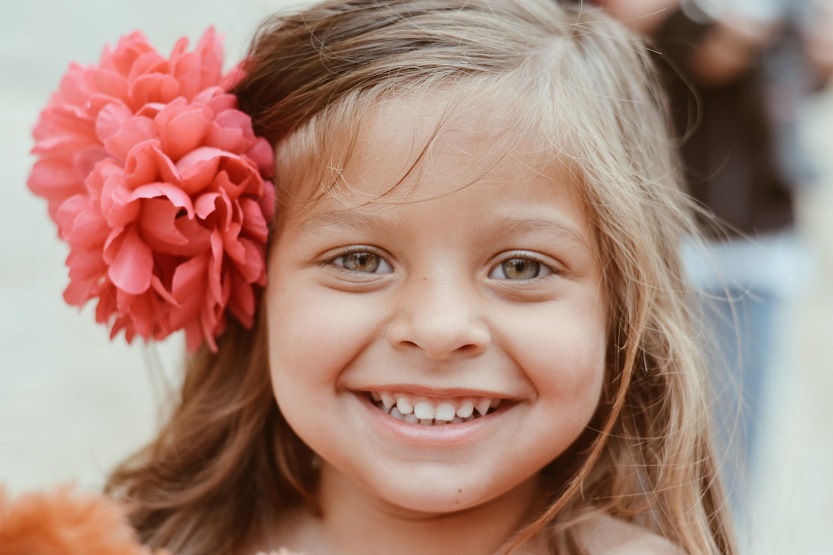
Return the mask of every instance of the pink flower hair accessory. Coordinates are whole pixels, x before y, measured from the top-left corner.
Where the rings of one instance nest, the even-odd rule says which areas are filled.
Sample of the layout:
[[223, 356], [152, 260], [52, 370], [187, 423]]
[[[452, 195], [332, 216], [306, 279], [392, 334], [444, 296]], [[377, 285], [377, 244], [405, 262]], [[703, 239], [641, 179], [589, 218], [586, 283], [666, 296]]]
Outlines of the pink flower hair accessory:
[[265, 283], [265, 247], [274, 210], [273, 149], [265, 139], [255, 136], [249, 116], [237, 109], [237, 98], [227, 92], [239, 70], [222, 76], [223, 46], [212, 28], [207, 31], [191, 52], [186, 39], [178, 40], [169, 58], [162, 57], [138, 31], [122, 38], [113, 51], [106, 47], [97, 66], [72, 64], [38, 120], [33, 132], [37, 160], [27, 181], [31, 191], [47, 200], [50, 215], [70, 249], [66, 262], [70, 280], [63, 297], [69, 304], [80, 307], [96, 298], [95, 319], [111, 328], [111, 339], [123, 330], [128, 343], [135, 337], [160, 340], [184, 328], [187, 348], [193, 352], [205, 341], [213, 351], [227, 324], [227, 312], [248, 328], [253, 324], [257, 294]]

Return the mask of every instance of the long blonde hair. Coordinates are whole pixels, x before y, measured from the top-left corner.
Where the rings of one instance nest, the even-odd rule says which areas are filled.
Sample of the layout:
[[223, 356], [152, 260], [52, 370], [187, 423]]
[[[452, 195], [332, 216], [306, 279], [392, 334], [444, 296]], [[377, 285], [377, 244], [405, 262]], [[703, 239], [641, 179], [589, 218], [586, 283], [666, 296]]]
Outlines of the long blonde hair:
[[[327, 2], [302, 13], [271, 19], [258, 32], [244, 66], [245, 77], [235, 88], [242, 109], [251, 115], [257, 132], [277, 146], [278, 216], [289, 199], [286, 184], [318, 171], [324, 180], [337, 138], [381, 98], [444, 86], [512, 97], [513, 137], [533, 136], [577, 178], [598, 245], [610, 313], [607, 379], [595, 420], [574, 446], [545, 469], [554, 487], [549, 510], [518, 535], [516, 546], [532, 535], [546, 533], [553, 553], [580, 552], [574, 525], [600, 511], [650, 528], [692, 553], [735, 553], [708, 432], [703, 365], [695, 339], [680, 262], [680, 242], [694, 231], [688, 204], [680, 189], [671, 140], [663, 111], [664, 102], [646, 49], [637, 38], [595, 9], [560, 5], [552, 0], [352, 0]], [[229, 553], [279, 520], [286, 511], [304, 505], [316, 511], [313, 454], [288, 427], [275, 402], [269, 381], [265, 319], [262, 313], [251, 331], [233, 323], [219, 342], [218, 354], [203, 350], [188, 361], [180, 402], [156, 440], [113, 472], [107, 490], [129, 502], [134, 524], [146, 542], [188, 554]]]

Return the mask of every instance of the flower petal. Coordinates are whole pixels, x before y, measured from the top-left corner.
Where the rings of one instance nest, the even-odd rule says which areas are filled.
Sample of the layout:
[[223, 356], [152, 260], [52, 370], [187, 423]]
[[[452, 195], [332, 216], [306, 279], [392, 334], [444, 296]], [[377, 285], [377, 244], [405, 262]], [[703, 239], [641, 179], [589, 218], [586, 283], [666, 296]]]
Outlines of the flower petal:
[[216, 230], [211, 234], [211, 271], [208, 276], [208, 285], [211, 297], [215, 302], [223, 302], [222, 279], [222, 270], [224, 259], [224, 248], [222, 236], [220, 232]]
[[265, 263], [263, 249], [255, 243], [246, 239], [241, 239], [240, 242], [244, 248], [244, 262], [237, 266], [244, 278], [249, 283], [259, 283], [265, 275]]
[[179, 248], [188, 244], [189, 238], [180, 232], [176, 224], [177, 216], [181, 209], [167, 200], [156, 198], [143, 200], [139, 224], [143, 238], [154, 251], [178, 254]]
[[95, 124], [96, 126], [96, 136], [101, 141], [105, 141], [116, 135], [121, 129], [124, 124], [133, 117], [133, 112], [121, 102], [110, 102], [99, 111]]
[[257, 201], [247, 198], [240, 199], [240, 208], [242, 212], [242, 228], [247, 235], [257, 240], [263, 245], [268, 239], [268, 224], [260, 205]]
[[195, 49], [195, 53], [200, 57], [200, 66], [201, 70], [199, 73], [200, 78], [199, 89], [203, 89], [219, 84], [222, 78], [223, 54], [221, 37], [216, 34], [214, 27], [209, 27], [199, 41]]
[[66, 264], [69, 268], [69, 274], [72, 281], [98, 281], [104, 273], [106, 269], [106, 265], [101, 256], [100, 251], [86, 250], [74, 250], [67, 258]]
[[198, 196], [194, 204], [195, 214], [201, 219], [205, 220], [215, 211], [217, 199], [221, 196], [219, 193], [213, 192], [205, 193]]
[[220, 164], [225, 153], [218, 149], [207, 147], [201, 147], [191, 152], [184, 156], [177, 162], [176, 167], [181, 177], [183, 185], [183, 189], [190, 194], [194, 194], [208, 187], [212, 182], [217, 173]]
[[206, 141], [208, 145], [235, 153], [246, 153], [255, 143], [255, 137], [252, 129], [251, 118], [246, 114], [236, 109], [221, 112], [214, 119], [208, 134]]
[[149, 182], [165, 182], [178, 185], [182, 182], [179, 173], [172, 161], [165, 155], [158, 140], [149, 140], [134, 147], [131, 151], [124, 165], [126, 176], [125, 183], [133, 187], [137, 187]]
[[124, 75], [121, 75], [117, 72], [94, 68], [91, 73], [98, 92], [115, 99], [122, 99], [127, 98], [129, 89], [127, 80]]
[[100, 249], [104, 245], [109, 234], [110, 229], [100, 212], [88, 208], [79, 213], [73, 220], [71, 231], [66, 238], [73, 248], [82, 249]]
[[122, 236], [114, 257], [109, 267], [108, 276], [112, 283], [121, 290], [133, 295], [138, 295], [147, 291], [150, 287], [153, 270], [153, 254], [151, 250], [138, 235], [134, 227], [130, 227]]
[[132, 81], [130, 87], [130, 93], [131, 105], [134, 110], [138, 110], [147, 103], [156, 102], [168, 103], [176, 98], [179, 92], [180, 86], [176, 79], [171, 76], [163, 74], [154, 73], [141, 76]]
[[155, 124], [152, 120], [142, 117], [133, 117], [122, 122], [117, 132], [103, 142], [108, 153], [120, 161], [126, 161], [134, 147], [146, 141], [158, 139], [158, 136]]
[[253, 326], [253, 317], [256, 305], [254, 292], [252, 286], [243, 279], [234, 274], [233, 277], [229, 308], [232, 313], [244, 326], [249, 327]]
[[63, 297], [66, 303], [72, 306], [82, 307], [88, 301], [96, 296], [99, 289], [98, 284], [96, 279], [90, 279], [86, 280], [78, 279], [71, 279], [63, 293]]
[[211, 122], [210, 112], [203, 106], [169, 106], [161, 111], [156, 118], [163, 149], [170, 159], [175, 162], [183, 156], [201, 145]]
[[259, 170], [265, 179], [271, 179], [274, 175], [275, 166], [274, 161], [274, 151], [271, 145], [264, 138], [259, 138], [255, 143], [253, 147], [248, 151], [247, 156], [256, 163]]
[[172, 295], [164, 286], [159, 278], [154, 275], [151, 281], [151, 286], [153, 290], [160, 296], [163, 301], [178, 308], [180, 306], [178, 302]]
[[72, 195], [85, 193], [83, 183], [69, 161], [64, 159], [42, 159], [35, 164], [27, 182], [29, 189], [35, 194], [46, 198], [49, 202], [49, 209], [50, 215], [54, 221], [61, 203]]
[[[131, 192], [126, 183], [122, 172], [114, 172], [105, 178], [101, 193], [100, 210], [110, 226], [114, 228], [125, 227], [136, 219], [140, 212], [140, 204], [131, 201]], [[96, 172], [91, 177], [97, 176]]]
[[178, 209], [183, 209], [189, 218], [193, 218], [195, 214], [194, 208], [190, 197], [179, 188], [168, 183], [158, 182], [138, 187], [126, 198], [127, 202], [132, 202], [140, 199], [163, 198], [167, 199], [172, 205]]
[[177, 267], [172, 280], [171, 295], [176, 300], [178, 305], [177, 309], [172, 311], [170, 323], [174, 328], [180, 328], [197, 319], [201, 307], [205, 302], [206, 276], [210, 255], [206, 253], [192, 258], [184, 262]]

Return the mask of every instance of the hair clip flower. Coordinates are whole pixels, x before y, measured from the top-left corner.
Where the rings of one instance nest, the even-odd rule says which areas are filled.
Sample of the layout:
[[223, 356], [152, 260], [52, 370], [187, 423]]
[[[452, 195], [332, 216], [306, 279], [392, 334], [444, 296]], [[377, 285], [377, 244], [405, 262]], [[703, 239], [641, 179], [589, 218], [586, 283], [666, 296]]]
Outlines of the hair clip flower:
[[158, 340], [184, 328], [188, 350], [194, 350], [205, 341], [216, 351], [215, 339], [226, 327], [227, 311], [248, 328], [253, 324], [258, 289], [265, 284], [265, 246], [274, 209], [273, 152], [269, 142], [254, 135], [250, 118], [237, 108], [236, 97], [226, 92], [231, 81], [222, 75], [223, 55], [221, 41], [210, 28], [191, 52], [186, 39], [178, 40], [169, 58], [162, 57], [138, 31], [121, 39], [114, 50], [104, 49], [99, 65], [86, 67], [72, 64], [35, 125], [33, 154], [38, 157], [27, 183], [32, 192], [47, 199], [50, 217], [57, 223], [59, 236], [69, 244], [68, 266], [70, 282], [63, 295], [68, 304], [81, 307], [91, 299], [98, 299], [95, 319], [111, 328], [111, 338], [123, 330], [128, 343], [137, 335]]

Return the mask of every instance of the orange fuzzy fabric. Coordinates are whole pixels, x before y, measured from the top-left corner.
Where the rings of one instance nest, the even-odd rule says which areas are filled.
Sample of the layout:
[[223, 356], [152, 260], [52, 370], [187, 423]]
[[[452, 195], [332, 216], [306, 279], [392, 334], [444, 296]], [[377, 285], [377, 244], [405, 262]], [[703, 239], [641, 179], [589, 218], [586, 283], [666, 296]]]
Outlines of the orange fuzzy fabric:
[[[123, 509], [119, 504], [103, 496], [79, 494], [71, 487], [63, 487], [54, 491], [25, 493], [13, 501], [4, 488], [0, 485], [0, 555], [173, 555], [165, 549], [154, 551], [138, 543], [135, 532], [128, 522]], [[301, 555], [282, 548], [267, 554], [262, 552], [257, 555]]]
[[[128, 523], [123, 511], [119, 505], [101, 496], [91, 496], [79, 494], [67, 486], [52, 492], [44, 493], [39, 492], [23, 494], [13, 501], [4, 489], [0, 488], [0, 552], [4, 555], [153, 555], [152, 551], [137, 542], [135, 533]], [[167, 552], [159, 551], [155, 555], [162, 555]]]

